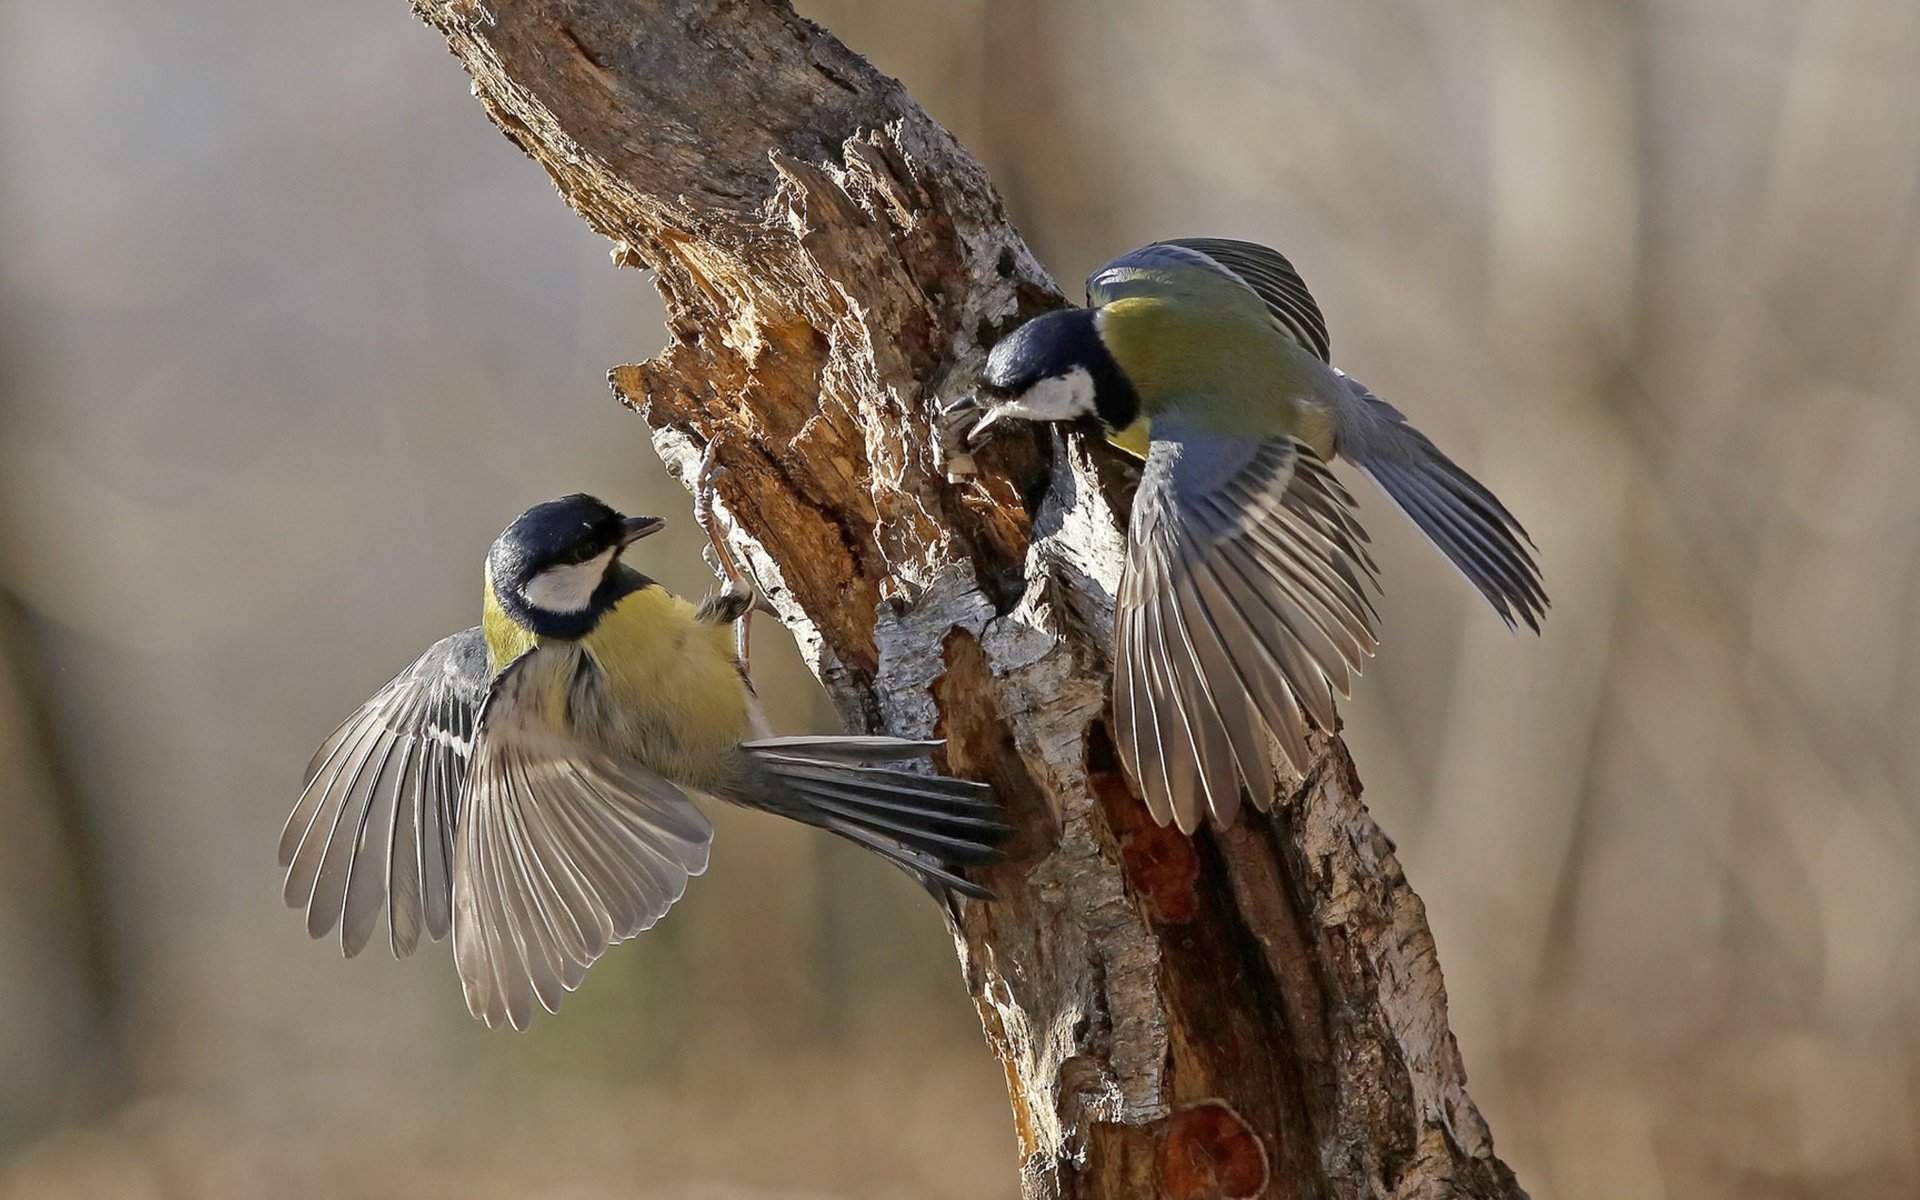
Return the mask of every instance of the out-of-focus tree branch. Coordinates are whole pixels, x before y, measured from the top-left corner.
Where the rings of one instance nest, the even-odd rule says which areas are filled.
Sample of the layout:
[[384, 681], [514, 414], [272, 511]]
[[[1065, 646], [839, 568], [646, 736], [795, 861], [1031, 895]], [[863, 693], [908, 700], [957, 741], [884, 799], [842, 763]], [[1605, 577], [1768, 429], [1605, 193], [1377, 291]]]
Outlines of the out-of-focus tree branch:
[[487, 114], [550, 173], [566, 202], [616, 245], [617, 260], [657, 271], [672, 338], [659, 358], [612, 372], [616, 391], [648, 419], [663, 457], [687, 478], [708, 443], [717, 451], [724, 522], [850, 722], [872, 730], [945, 736], [950, 770], [993, 783], [1019, 828], [1010, 862], [990, 874], [1003, 900], [958, 911], [955, 939], [990, 1042], [1006, 1067], [1028, 1196], [1521, 1196], [1466, 1090], [1424, 911], [1365, 809], [1346, 749], [1332, 738], [1274, 818], [1191, 839], [1154, 826], [1116, 768], [1103, 735], [1105, 656], [1122, 543], [1123, 472], [1098, 447], [1007, 439], [966, 483], [947, 482], [933, 413], [965, 388], [996, 333], [1058, 299], [1058, 291], [1021, 242], [978, 162], [894, 83], [781, 2], [668, 0], [413, 0], [465, 64]]
[[[25, 946], [4, 945], [0, 959], [21, 966], [20, 979], [34, 984], [24, 995], [0, 999], [0, 1007], [32, 997], [61, 1011], [75, 1056], [53, 1095], [43, 1093], [49, 1079], [33, 1071], [16, 1072], [0, 1089], [0, 1128], [30, 1112], [26, 1124], [37, 1123], [48, 1109], [62, 1104], [80, 1112], [117, 1093], [131, 1072], [119, 1007], [122, 980], [112, 925], [112, 891], [94, 817], [60, 750], [51, 708], [51, 688], [29, 626], [30, 615], [16, 596], [0, 587], [0, 764], [0, 826], [8, 832], [0, 853], [0, 914], [12, 909], [11, 929], [32, 932]], [[0, 1047], [17, 1054], [25, 1047]]]

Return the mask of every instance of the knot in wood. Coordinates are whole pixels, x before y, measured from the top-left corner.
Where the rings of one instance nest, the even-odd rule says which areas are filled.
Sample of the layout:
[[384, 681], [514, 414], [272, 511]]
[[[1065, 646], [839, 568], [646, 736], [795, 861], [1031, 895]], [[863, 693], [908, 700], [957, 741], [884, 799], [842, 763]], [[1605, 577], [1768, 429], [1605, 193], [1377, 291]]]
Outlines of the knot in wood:
[[1266, 1149], [1257, 1133], [1225, 1102], [1209, 1098], [1183, 1107], [1170, 1115], [1157, 1160], [1162, 1195], [1171, 1200], [1247, 1200], [1263, 1192], [1270, 1176]]

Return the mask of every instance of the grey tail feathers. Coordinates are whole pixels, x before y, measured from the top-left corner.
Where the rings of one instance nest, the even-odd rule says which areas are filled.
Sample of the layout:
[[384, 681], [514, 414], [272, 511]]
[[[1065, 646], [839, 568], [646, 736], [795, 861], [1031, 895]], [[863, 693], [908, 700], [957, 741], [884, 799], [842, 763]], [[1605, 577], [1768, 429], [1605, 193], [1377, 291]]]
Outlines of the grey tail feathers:
[[1448, 458], [1395, 408], [1349, 377], [1342, 376], [1345, 392], [1340, 403], [1336, 429], [1336, 451], [1364, 471], [1478, 590], [1510, 627], [1521, 621], [1537, 634], [1548, 603], [1527, 531], [1486, 487]]
[[938, 896], [951, 892], [991, 900], [992, 892], [958, 873], [965, 866], [998, 861], [1004, 857], [997, 847], [1010, 831], [985, 784], [902, 770], [878, 764], [924, 758], [942, 743], [889, 737], [781, 737], [744, 742], [740, 746], [799, 803], [786, 814], [835, 833], [881, 855]]

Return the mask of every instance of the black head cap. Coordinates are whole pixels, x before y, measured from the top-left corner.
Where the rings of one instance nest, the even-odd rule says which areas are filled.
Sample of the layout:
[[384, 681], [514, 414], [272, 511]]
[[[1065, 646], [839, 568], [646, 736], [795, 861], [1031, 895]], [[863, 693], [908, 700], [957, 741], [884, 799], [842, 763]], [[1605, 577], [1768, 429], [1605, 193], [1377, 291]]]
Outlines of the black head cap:
[[[1111, 431], [1131, 426], [1140, 411], [1138, 395], [1099, 335], [1096, 309], [1068, 308], [1044, 314], [1019, 327], [993, 347], [980, 383], [980, 392], [989, 407], [1016, 401], [1010, 415], [1036, 419], [1068, 419], [1093, 414]], [[1070, 378], [1077, 372], [1084, 372], [1092, 384], [1091, 409], [1069, 411], [1045, 384]], [[1031, 411], [1018, 412], [1022, 400], [1032, 400]]]
[[[494, 542], [487, 560], [496, 601], [517, 623], [545, 637], [580, 637], [590, 630], [608, 606], [632, 588], [620, 588], [616, 568], [619, 550], [665, 524], [657, 517], [626, 517], [591, 495], [577, 493], [531, 507], [514, 519]], [[565, 577], [555, 570], [589, 563], [606, 555], [601, 577], [581, 581], [581, 603], [558, 607], [537, 583], [544, 576], [554, 581]]]

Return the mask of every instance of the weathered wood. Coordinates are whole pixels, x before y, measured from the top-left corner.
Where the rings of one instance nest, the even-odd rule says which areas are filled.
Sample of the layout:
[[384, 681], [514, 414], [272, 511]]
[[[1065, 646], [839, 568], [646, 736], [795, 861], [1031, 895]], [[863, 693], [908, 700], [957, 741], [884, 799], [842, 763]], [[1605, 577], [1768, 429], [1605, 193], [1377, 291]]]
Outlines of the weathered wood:
[[1154, 826], [1116, 768], [1101, 725], [1127, 470], [1102, 448], [1043, 434], [1007, 436], [982, 458], [980, 476], [949, 483], [934, 413], [966, 388], [996, 334], [1060, 297], [1018, 236], [979, 163], [892, 81], [776, 0], [413, 0], [464, 63], [487, 113], [551, 175], [565, 200], [616, 246], [616, 260], [657, 271], [672, 341], [655, 360], [611, 372], [616, 392], [650, 422], [660, 454], [687, 479], [710, 441], [722, 466], [720, 518], [850, 723], [863, 729], [947, 737], [947, 768], [994, 784], [1019, 828], [1009, 862], [990, 873], [1002, 901], [956, 913], [956, 944], [988, 1038], [1006, 1068], [1027, 1196], [1522, 1196], [1468, 1096], [1423, 909], [1363, 806], [1353, 764], [1335, 737], [1274, 817], [1191, 839]]

